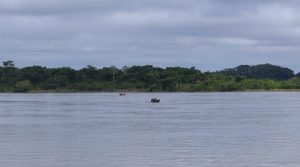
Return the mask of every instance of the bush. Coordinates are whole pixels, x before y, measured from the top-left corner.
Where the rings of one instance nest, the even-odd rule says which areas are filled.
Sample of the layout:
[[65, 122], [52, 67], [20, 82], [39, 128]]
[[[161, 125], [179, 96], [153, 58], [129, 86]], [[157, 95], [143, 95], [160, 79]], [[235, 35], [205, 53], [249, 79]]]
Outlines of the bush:
[[16, 83], [15, 90], [17, 92], [28, 92], [31, 88], [31, 82], [27, 80], [23, 80], [25, 81], [20, 81]]

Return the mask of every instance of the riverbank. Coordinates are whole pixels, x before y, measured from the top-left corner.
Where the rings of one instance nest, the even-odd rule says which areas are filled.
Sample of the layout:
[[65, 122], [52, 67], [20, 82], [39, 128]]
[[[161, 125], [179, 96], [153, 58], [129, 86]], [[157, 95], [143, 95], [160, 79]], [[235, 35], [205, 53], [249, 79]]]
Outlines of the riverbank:
[[[293, 71], [282, 67], [268, 64], [253, 66], [240, 66], [231, 70], [227, 69], [222, 71], [212, 72], [202, 72], [194, 68], [171, 67], [161, 68], [150, 65], [126, 67], [121, 69], [115, 68], [105, 68], [99, 69], [95, 67], [91, 66], [77, 70], [65, 67], [59, 68], [50, 68], [38, 66], [19, 68], [15, 67], [11, 62], [10, 66], [4, 65], [4, 67], [0, 67], [0, 92], [35, 92], [39, 93], [48, 92], [52, 93], [69, 92], [121, 92], [125, 91], [130, 92], [226, 92], [249, 91], [298, 91], [300, 88], [300, 75], [295, 75]], [[252, 73], [244, 74], [245, 68]]]
[[275, 89], [273, 90], [244, 90], [226, 91], [152, 91], [132, 90], [126, 91], [122, 90], [108, 91], [88, 91], [70, 90], [38, 90], [23, 92], [18, 92], [8, 91], [0, 92], [1, 93], [118, 93], [122, 92], [131, 93], [220, 93], [225, 92], [223, 93], [238, 92], [300, 92], [300, 89]]

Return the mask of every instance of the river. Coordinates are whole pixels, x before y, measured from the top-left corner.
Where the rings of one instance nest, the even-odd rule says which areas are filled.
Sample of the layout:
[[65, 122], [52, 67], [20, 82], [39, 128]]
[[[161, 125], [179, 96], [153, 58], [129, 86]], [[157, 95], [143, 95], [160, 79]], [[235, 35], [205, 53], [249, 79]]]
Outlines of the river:
[[[6, 94], [0, 94], [0, 165], [7, 167], [141, 167], [278, 167], [300, 167], [300, 161], [300, 101], [300, 93], [294, 92], [241, 92], [239, 93], [128, 93], [124, 96], [120, 96], [116, 93], [82, 93]], [[149, 101], [154, 97], [161, 98], [161, 103], [154, 104]]]

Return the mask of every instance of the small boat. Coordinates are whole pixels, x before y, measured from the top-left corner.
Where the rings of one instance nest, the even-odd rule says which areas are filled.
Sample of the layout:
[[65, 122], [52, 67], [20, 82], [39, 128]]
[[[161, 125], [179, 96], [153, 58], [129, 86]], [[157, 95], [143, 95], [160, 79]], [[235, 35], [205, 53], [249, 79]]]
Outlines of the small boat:
[[152, 98], [151, 101], [153, 103], [159, 103], [160, 101], [160, 99], [156, 98]]
[[119, 93], [120, 96], [125, 96], [126, 95], [124, 91], [123, 93]]

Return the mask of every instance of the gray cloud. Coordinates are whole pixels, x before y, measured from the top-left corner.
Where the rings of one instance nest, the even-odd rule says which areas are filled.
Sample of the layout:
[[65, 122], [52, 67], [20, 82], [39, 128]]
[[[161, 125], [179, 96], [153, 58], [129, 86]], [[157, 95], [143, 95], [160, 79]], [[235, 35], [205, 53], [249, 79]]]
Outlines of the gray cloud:
[[0, 0], [0, 60], [14, 59], [19, 66], [38, 64], [54, 67], [59, 66], [70, 66], [78, 68], [91, 64], [99, 67], [113, 65], [153, 64], [159, 66], [193, 66], [205, 70], [216, 70], [241, 64], [272, 63], [290, 67], [300, 72], [300, 50], [298, 46], [300, 42], [300, 15], [298, 11], [300, 2], [295, 0], [253, 0], [249, 1], [231, 0], [147, 0], [130, 0], [126, 1], [118, 0], [42, 0]]

